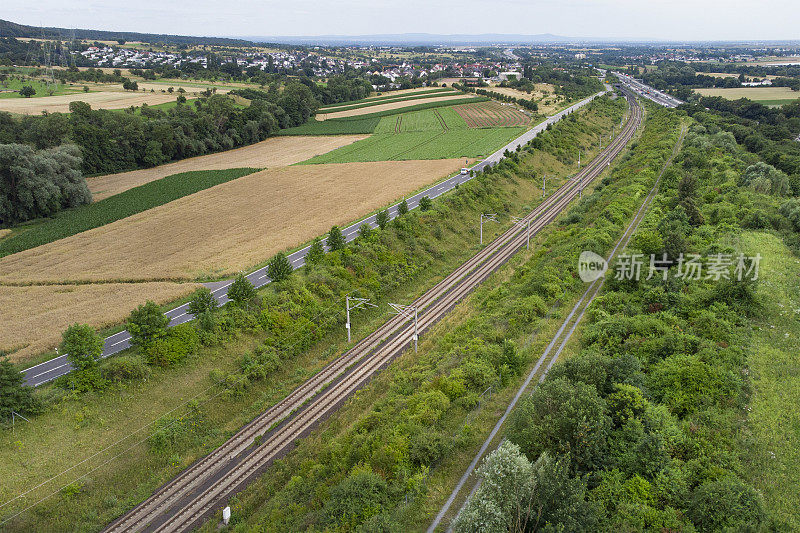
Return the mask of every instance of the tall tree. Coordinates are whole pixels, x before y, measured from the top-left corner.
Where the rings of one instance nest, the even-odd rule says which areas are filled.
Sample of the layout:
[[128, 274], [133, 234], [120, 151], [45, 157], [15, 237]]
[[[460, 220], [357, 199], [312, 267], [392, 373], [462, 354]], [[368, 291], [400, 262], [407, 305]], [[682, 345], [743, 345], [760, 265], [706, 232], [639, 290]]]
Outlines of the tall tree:
[[307, 253], [305, 257], [305, 262], [308, 264], [312, 264], [321, 261], [324, 256], [325, 251], [320, 238], [318, 237], [314, 239], [314, 240]]
[[205, 287], [201, 287], [196, 290], [191, 299], [187, 311], [189, 313], [196, 317], [202, 313], [214, 311], [218, 308], [218, 303], [209, 289]]
[[40, 217], [49, 216], [64, 208], [73, 207], [91, 202], [91, 195], [80, 170], [81, 162], [80, 150], [75, 146], [66, 146], [37, 151], [27, 145], [15, 144], [0, 144], [0, 224], [12, 224]]
[[293, 270], [291, 263], [287, 257], [283, 252], [280, 252], [269, 262], [267, 270], [269, 278], [273, 281], [278, 282], [284, 280], [292, 274]]
[[156, 303], [148, 300], [145, 304], [138, 306], [129, 316], [127, 320], [127, 329], [131, 337], [131, 343], [140, 346], [146, 346], [151, 342], [165, 335], [167, 326], [170, 322], [170, 318], [164, 315]]
[[256, 290], [252, 284], [244, 275], [239, 273], [229, 288], [227, 294], [229, 299], [235, 303], [240, 305], [250, 302], [256, 295]]
[[390, 217], [388, 210], [384, 209], [385, 210], [379, 211], [376, 215], [376, 222], [381, 230], [385, 229], [385, 228], [389, 221]]
[[74, 368], [80, 371], [94, 369], [103, 352], [104, 345], [104, 341], [95, 331], [92, 327], [86, 324], [76, 324], [70, 326], [62, 335], [62, 342], [60, 346], [61, 353], [67, 354], [67, 358]]
[[338, 226], [333, 226], [330, 231], [327, 239], [327, 243], [328, 247], [331, 251], [335, 251], [340, 250], [344, 248], [346, 244], [343, 234]]
[[5, 420], [12, 417], [12, 411], [24, 415], [36, 414], [42, 408], [40, 403], [33, 393], [33, 388], [24, 385], [24, 378], [21, 372], [6, 358], [2, 357], [0, 360], [0, 420]]

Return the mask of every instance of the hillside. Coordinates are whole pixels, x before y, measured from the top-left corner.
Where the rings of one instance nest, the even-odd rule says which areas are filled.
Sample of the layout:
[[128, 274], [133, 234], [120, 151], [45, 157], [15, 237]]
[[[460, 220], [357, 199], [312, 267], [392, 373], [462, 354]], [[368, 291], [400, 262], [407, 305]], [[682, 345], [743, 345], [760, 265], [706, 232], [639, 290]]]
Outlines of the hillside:
[[185, 44], [189, 45], [200, 44], [232, 46], [250, 46], [254, 44], [248, 40], [217, 37], [200, 37], [132, 32], [83, 29], [72, 29], [52, 27], [40, 27], [24, 25], [0, 19], [0, 37], [66, 39], [70, 38], [107, 41], [114, 40], [136, 41], [153, 43], [157, 42], [173, 44]]

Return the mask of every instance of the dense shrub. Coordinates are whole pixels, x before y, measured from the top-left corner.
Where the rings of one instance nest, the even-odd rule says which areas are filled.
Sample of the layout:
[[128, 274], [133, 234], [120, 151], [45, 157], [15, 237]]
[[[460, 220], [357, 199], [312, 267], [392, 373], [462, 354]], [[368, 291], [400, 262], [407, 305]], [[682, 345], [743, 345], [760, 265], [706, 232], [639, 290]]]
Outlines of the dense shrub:
[[168, 367], [183, 361], [189, 355], [194, 353], [199, 343], [198, 335], [193, 325], [187, 323], [179, 325], [169, 329], [167, 334], [148, 343], [143, 350], [148, 364], [164, 367]]
[[122, 355], [108, 358], [100, 367], [100, 373], [105, 381], [121, 383], [119, 382], [142, 380], [147, 378], [150, 374], [150, 369], [141, 357], [133, 355]]

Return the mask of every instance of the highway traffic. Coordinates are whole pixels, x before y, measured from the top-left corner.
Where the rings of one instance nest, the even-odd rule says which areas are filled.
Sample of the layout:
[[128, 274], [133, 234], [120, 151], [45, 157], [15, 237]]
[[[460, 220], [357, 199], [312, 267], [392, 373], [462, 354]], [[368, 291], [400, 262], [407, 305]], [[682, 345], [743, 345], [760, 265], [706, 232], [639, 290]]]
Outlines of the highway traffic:
[[617, 72], [612, 73], [617, 76], [621, 83], [635, 93], [656, 103], [665, 107], [674, 108], [684, 103], [684, 102], [672, 96], [657, 90], [630, 76]]

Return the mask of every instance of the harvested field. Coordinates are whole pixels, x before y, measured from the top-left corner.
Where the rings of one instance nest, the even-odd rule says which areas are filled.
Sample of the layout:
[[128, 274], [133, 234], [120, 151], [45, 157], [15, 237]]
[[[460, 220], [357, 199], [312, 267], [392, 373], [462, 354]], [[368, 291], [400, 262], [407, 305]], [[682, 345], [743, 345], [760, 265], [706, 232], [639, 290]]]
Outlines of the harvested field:
[[695, 91], [703, 96], [720, 96], [726, 99], [733, 100], [744, 98], [748, 98], [754, 101], [772, 101], [781, 100], [790, 101], [800, 98], [800, 92], [794, 91], [787, 87], [773, 87], [754, 87], [732, 88], [705, 88], [695, 89]]
[[98, 92], [80, 93], [68, 95], [39, 97], [41, 98], [0, 99], [0, 111], [5, 111], [17, 114], [38, 115], [45, 111], [49, 113], [59, 112], [68, 113], [70, 103], [74, 101], [84, 101], [96, 109], [122, 109], [132, 106], [139, 106], [145, 103], [152, 105], [175, 101], [178, 95], [159, 93], [102, 91]]
[[11, 234], [13, 232], [9, 229], [0, 229], [0, 239], [1, 239]]
[[16, 350], [9, 356], [12, 361], [21, 362], [43, 352], [54, 349], [60, 341], [61, 333], [70, 325], [77, 322], [89, 324], [98, 329], [122, 322], [133, 308], [149, 299], [162, 304], [184, 296], [199, 286], [191, 283], [152, 282], [154, 283], [61, 285], [31, 286], [20, 287], [0, 286], [0, 307], [4, 310], [3, 319], [0, 323], [0, 350]]
[[457, 91], [446, 89], [439, 89], [432, 93], [426, 93], [394, 96], [390, 97], [380, 97], [364, 101], [352, 102], [348, 104], [339, 104], [321, 108], [316, 112], [319, 114], [331, 113], [381, 105], [381, 104], [392, 103], [401, 101], [416, 100], [423, 100], [435, 97], [461, 95], [465, 94]]
[[406, 99], [418, 97], [430, 97], [436, 95], [441, 96], [446, 94], [459, 92], [446, 88], [423, 88], [421, 89], [415, 89], [410, 92], [398, 94], [401, 91], [392, 91], [369, 97], [359, 100], [336, 103], [327, 105], [320, 107], [319, 112], [325, 112], [337, 110], [344, 110], [347, 108], [361, 104], [388, 102], [395, 100]]
[[0, 259], [0, 284], [43, 283], [62, 283], [66, 281], [129, 281], [184, 280], [226, 276], [264, 261], [277, 252], [299, 244], [326, 232], [332, 225], [347, 223], [460, 168], [462, 159], [293, 166], [257, 172], [95, 229]]
[[[162, 90], [166, 91], [171, 85], [176, 93], [172, 95], [174, 100], [177, 96], [177, 90], [182, 87], [186, 92], [188, 94], [199, 93], [206, 90], [208, 88], [216, 89], [216, 94], [226, 94], [232, 90], [229, 86], [217, 85], [212, 84], [200, 86], [198, 84], [175, 82], [175, 84], [156, 83], [139, 81], [137, 83], [140, 91], [145, 88], [149, 92], [152, 88], [156, 93], [160, 93]], [[119, 84], [117, 87], [122, 88]]]
[[436, 97], [435, 92], [433, 97], [425, 99], [424, 98], [400, 101], [348, 110], [317, 115], [317, 120], [323, 120], [349, 117], [367, 114], [375, 113], [423, 104], [438, 102], [445, 102], [449, 100], [462, 99], [470, 96], [460, 93], [449, 96]]
[[86, 179], [95, 202], [137, 186], [175, 174], [194, 170], [220, 170], [234, 168], [271, 168], [287, 166], [327, 152], [365, 138], [365, 135], [351, 135], [349, 136], [330, 136], [308, 137], [301, 136], [285, 137], [273, 137], [261, 142], [227, 151], [204, 155], [150, 168], [90, 178]]
[[492, 101], [482, 103], [459, 105], [454, 107], [455, 112], [464, 119], [468, 127], [473, 128], [524, 126], [530, 124], [530, 117], [513, 106], [502, 104]]
[[493, 86], [486, 89], [488, 90], [516, 98], [530, 100], [536, 100], [550, 96], [554, 94], [554, 89], [552, 85], [544, 83], [535, 84], [535, 90], [531, 93], [508, 87], [503, 87]]

